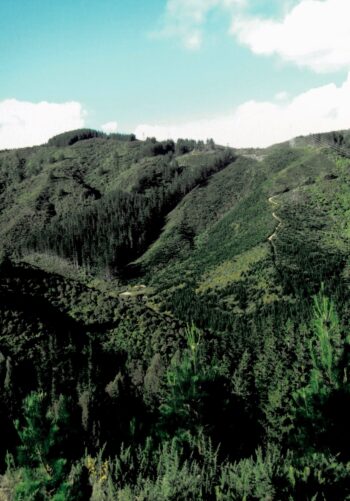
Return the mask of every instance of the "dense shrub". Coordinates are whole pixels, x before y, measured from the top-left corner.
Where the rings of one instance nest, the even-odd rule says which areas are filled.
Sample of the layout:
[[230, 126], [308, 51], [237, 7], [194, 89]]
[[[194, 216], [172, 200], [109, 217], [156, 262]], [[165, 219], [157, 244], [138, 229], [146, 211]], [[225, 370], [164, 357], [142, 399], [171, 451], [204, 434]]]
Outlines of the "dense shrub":
[[91, 129], [77, 129], [77, 130], [66, 132], [55, 136], [48, 140], [48, 146], [54, 146], [59, 147], [70, 146], [74, 144], [79, 141], [89, 139], [101, 137], [100, 138], [106, 137], [106, 134], [102, 133], [102, 132]]

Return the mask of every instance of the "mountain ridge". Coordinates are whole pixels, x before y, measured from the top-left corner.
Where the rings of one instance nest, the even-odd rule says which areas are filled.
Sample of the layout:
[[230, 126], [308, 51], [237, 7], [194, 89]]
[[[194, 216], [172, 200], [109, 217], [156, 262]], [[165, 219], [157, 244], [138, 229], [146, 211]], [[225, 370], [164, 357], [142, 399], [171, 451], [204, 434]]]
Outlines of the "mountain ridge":
[[[258, 150], [239, 150], [217, 146], [214, 142], [137, 140], [132, 135], [107, 136], [85, 130], [66, 133], [46, 146], [0, 152], [0, 384], [4, 397], [0, 404], [0, 424], [7, 434], [0, 446], [2, 482], [30, 489], [43, 464], [20, 459], [21, 442], [12, 421], [46, 428], [65, 401], [69, 426], [59, 428], [65, 446], [55, 446], [50, 454], [65, 464], [57, 475], [72, 487], [78, 481], [78, 493], [93, 487], [95, 499], [111, 500], [127, 486], [132, 500], [150, 488], [156, 493], [152, 499], [187, 499], [187, 480], [194, 486], [192, 499], [266, 499], [257, 493], [261, 488], [258, 471], [264, 470], [271, 499], [297, 498], [332, 491], [331, 499], [345, 499], [349, 489], [341, 483], [349, 461], [347, 423], [339, 409], [348, 408], [347, 366], [350, 313], [350, 161], [345, 154], [350, 135], [347, 131], [309, 137]], [[162, 461], [179, 469], [188, 467], [200, 473], [187, 472], [177, 485], [186, 493], [171, 498], [158, 487]], [[17, 458], [14, 469], [5, 469], [6, 450]], [[242, 488], [243, 471], [252, 476]], [[333, 422], [346, 439], [339, 440]], [[318, 482], [320, 469], [328, 480]], [[315, 429], [323, 431], [314, 440]], [[290, 471], [297, 473], [293, 484]]]

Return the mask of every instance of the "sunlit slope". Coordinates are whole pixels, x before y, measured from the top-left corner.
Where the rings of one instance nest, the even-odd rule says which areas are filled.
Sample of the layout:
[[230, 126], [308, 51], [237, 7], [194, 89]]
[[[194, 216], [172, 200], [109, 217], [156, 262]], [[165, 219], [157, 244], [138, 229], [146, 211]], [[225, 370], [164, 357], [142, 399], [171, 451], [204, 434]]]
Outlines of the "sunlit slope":
[[2, 251], [17, 261], [22, 261], [85, 283], [95, 277], [118, 295], [136, 284], [147, 285], [147, 300], [152, 307], [185, 319], [201, 316], [210, 327], [211, 321], [204, 315], [252, 315], [275, 307], [279, 302], [291, 304], [304, 295], [312, 293], [322, 281], [331, 282], [336, 276], [334, 287], [346, 287], [349, 280], [349, 226], [350, 162], [347, 158], [349, 135], [346, 131], [302, 138], [261, 150], [235, 150], [219, 147], [212, 143], [137, 141], [131, 136], [77, 138], [73, 132], [42, 147], [0, 152], [0, 231]]
[[[209, 180], [207, 184], [188, 194], [181, 203], [169, 216], [162, 235], [139, 261], [149, 270], [150, 283], [160, 291], [159, 300], [166, 298], [165, 307], [169, 309], [175, 304], [181, 304], [177, 313], [186, 308], [188, 317], [195, 311], [197, 301], [204, 301], [207, 307], [240, 314], [251, 313], [282, 300], [292, 301], [294, 296], [309, 293], [322, 281], [348, 283], [350, 245], [349, 236], [350, 161], [333, 149], [317, 145], [282, 145], [265, 150], [263, 161], [242, 157]], [[272, 196], [274, 204], [269, 203]]]

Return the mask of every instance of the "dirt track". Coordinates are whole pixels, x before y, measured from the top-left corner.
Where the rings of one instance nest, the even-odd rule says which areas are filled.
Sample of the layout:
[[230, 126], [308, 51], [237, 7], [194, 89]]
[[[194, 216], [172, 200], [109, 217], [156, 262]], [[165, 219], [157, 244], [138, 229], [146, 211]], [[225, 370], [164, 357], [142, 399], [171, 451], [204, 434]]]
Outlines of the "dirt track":
[[[271, 242], [277, 236], [277, 232], [279, 228], [280, 228], [282, 224], [282, 220], [277, 215], [274, 211], [272, 214], [274, 218], [278, 221], [279, 224], [276, 226], [275, 230], [272, 235], [269, 236], [268, 239]], [[273, 200], [275, 197], [273, 196], [268, 199], [268, 201], [272, 204], [278, 206], [278, 203]]]

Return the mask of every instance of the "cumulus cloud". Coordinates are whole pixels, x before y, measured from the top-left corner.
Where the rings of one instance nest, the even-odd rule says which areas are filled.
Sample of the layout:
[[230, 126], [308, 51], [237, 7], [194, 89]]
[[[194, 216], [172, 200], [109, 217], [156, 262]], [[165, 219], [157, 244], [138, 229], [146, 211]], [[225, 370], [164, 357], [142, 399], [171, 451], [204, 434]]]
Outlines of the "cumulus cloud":
[[350, 72], [347, 79], [339, 88], [334, 84], [327, 85], [312, 89], [284, 102], [264, 102], [250, 101], [241, 105], [230, 114], [220, 117], [174, 125], [139, 125], [134, 132], [139, 139], [156, 136], [159, 140], [185, 138], [202, 139], [213, 138], [217, 143], [237, 147], [265, 147], [273, 144], [291, 139], [296, 136], [319, 132], [325, 132], [333, 130], [349, 128], [350, 124]]
[[110, 121], [112, 122], [108, 122], [100, 126], [101, 130], [106, 133], [113, 133], [117, 132], [118, 127], [118, 123], [115, 121]]
[[167, 0], [166, 9], [161, 21], [161, 26], [159, 30], [151, 35], [158, 37], [170, 38], [173, 37], [180, 39], [185, 48], [191, 50], [197, 50], [201, 47], [203, 38], [202, 34], [203, 26], [210, 11], [216, 8], [222, 8], [230, 11], [235, 5], [243, 5], [246, 0]]
[[303, 67], [308, 67], [317, 72], [326, 72], [350, 68], [350, 31], [349, 27], [350, 7], [350, 0], [302, 0], [287, 13], [281, 21], [276, 20], [245, 17], [233, 19], [231, 33], [236, 36], [241, 43], [246, 45], [255, 53], [261, 55], [271, 55], [275, 54], [286, 60]]
[[249, 47], [256, 55], [277, 55], [283, 59], [303, 67], [307, 67], [317, 72], [328, 72], [350, 67], [350, 31], [349, 27], [350, 5], [350, 0], [284, 0], [283, 4], [285, 13], [282, 19], [261, 18], [247, 14], [249, 7], [254, 6], [254, 0], [167, 0], [166, 8], [161, 21], [161, 28], [153, 35], [163, 37], [174, 37], [179, 39], [186, 48], [196, 50], [201, 47], [203, 39], [203, 28], [208, 15], [213, 9], [220, 9], [226, 11], [231, 22], [230, 33], [237, 38], [240, 43]]
[[44, 143], [51, 137], [59, 133], [69, 130], [80, 128], [84, 126], [86, 113], [80, 103], [76, 102], [67, 102], [63, 104], [43, 102], [35, 103], [23, 101], [19, 101], [15, 99], [8, 99], [0, 102], [0, 149], [23, 147], [36, 145]]

